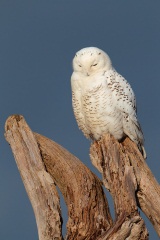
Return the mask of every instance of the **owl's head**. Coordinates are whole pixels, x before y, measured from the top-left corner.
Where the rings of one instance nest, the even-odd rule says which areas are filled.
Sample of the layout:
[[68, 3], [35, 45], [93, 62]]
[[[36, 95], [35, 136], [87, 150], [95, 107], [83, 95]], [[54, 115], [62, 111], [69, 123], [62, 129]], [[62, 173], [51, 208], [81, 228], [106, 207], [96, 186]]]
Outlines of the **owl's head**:
[[95, 47], [86, 47], [88, 48], [84, 48], [77, 52], [73, 60], [73, 69], [75, 72], [79, 72], [87, 76], [89, 76], [95, 73], [95, 72], [103, 70], [103, 69], [107, 71], [108, 70], [112, 68], [112, 64], [110, 59], [108, 55], [103, 51], [102, 50]]

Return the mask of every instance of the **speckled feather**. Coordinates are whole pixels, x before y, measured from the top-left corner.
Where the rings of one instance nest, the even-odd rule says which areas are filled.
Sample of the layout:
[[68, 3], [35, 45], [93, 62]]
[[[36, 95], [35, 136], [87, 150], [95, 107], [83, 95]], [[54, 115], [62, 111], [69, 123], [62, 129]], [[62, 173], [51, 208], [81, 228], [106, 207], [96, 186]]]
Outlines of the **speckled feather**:
[[72, 101], [74, 113], [79, 127], [87, 138], [94, 140], [99, 140], [103, 134], [108, 133], [114, 136], [117, 140], [121, 140], [126, 135], [137, 144], [142, 153], [146, 157], [145, 151], [143, 146], [144, 140], [142, 131], [137, 119], [135, 95], [129, 83], [119, 74], [116, 71], [112, 66], [109, 56], [104, 52], [97, 48], [91, 47], [89, 48], [85, 48], [77, 52], [73, 60], [73, 73], [71, 78], [72, 94]]

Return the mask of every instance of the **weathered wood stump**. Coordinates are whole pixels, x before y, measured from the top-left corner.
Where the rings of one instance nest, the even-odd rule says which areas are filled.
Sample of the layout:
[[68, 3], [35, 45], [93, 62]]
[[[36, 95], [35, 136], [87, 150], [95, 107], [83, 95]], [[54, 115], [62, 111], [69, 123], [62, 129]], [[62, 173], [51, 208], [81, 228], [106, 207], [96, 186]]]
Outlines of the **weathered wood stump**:
[[149, 219], [160, 237], [160, 188], [138, 149], [136, 145], [127, 137], [121, 144], [109, 135], [105, 135], [100, 141], [96, 142], [91, 145], [90, 154], [93, 165], [102, 173], [104, 185], [112, 195], [114, 202], [116, 217], [115, 221], [113, 221], [109, 210], [108, 203], [102, 188], [102, 182], [78, 159], [61, 146], [49, 139], [39, 134], [32, 132], [22, 116], [18, 115], [13, 115], [7, 119], [5, 127], [5, 136], [11, 147], [19, 170], [35, 214], [38, 230], [40, 240], [44, 240], [63, 239], [62, 234], [62, 217], [58, 193], [56, 188], [56, 184], [62, 193], [68, 208], [68, 213], [67, 232], [66, 239], [83, 240], [81, 239], [96, 240], [113, 239], [118, 240], [129, 239], [148, 239], [148, 233], [143, 220], [140, 216], [138, 210], [138, 206], [144, 212]]

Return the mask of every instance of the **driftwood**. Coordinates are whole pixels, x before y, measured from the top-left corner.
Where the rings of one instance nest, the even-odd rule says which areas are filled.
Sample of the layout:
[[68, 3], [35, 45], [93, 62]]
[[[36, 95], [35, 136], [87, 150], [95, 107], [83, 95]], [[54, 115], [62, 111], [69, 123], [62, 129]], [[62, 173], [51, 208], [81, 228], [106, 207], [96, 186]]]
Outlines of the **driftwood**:
[[90, 154], [93, 165], [102, 173], [104, 186], [109, 190], [114, 200], [115, 211], [116, 215], [115, 221], [113, 221], [109, 211], [108, 203], [102, 188], [102, 183], [83, 163], [61, 146], [47, 138], [39, 134], [32, 132], [22, 116], [17, 115], [13, 115], [6, 120], [5, 131], [5, 136], [11, 147], [25, 187], [31, 202], [35, 215], [38, 229], [39, 239], [44, 240], [63, 239], [62, 234], [62, 218], [59, 200], [56, 185], [58, 186], [63, 195], [68, 208], [67, 234], [65, 239], [75, 240], [90, 239], [104, 240], [105, 239], [113, 240], [134, 239], [148, 239], [148, 233], [143, 220], [140, 216], [138, 210], [138, 206], [144, 212], [151, 222], [160, 237], [160, 188], [154, 177], [148, 167], [137, 147], [131, 140], [127, 138], [121, 143], [117, 142], [112, 136], [108, 135], [104, 136], [100, 141], [92, 144], [90, 150]]

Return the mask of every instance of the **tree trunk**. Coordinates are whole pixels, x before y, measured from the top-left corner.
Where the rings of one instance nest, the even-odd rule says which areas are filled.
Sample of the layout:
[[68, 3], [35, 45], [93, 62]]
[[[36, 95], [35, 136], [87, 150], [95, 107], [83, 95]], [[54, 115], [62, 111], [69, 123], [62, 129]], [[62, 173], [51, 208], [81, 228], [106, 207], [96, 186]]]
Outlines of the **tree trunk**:
[[108, 135], [104, 136], [100, 141], [96, 142], [91, 145], [90, 154], [93, 165], [102, 173], [104, 186], [110, 191], [114, 200], [116, 219], [113, 221], [110, 214], [108, 204], [102, 186], [102, 182], [78, 159], [61, 146], [49, 139], [39, 134], [32, 132], [22, 116], [18, 115], [13, 115], [6, 120], [5, 133], [6, 139], [9, 143], [11, 147], [19, 170], [35, 214], [38, 230], [40, 240], [63, 239], [62, 234], [62, 219], [58, 193], [56, 188], [56, 184], [62, 193], [68, 208], [68, 213], [67, 232], [66, 239], [83, 240], [95, 240], [114, 239], [118, 240], [129, 239], [148, 239], [148, 233], [143, 220], [139, 215], [138, 210], [139, 206], [152, 223], [160, 237], [160, 188], [154, 177], [148, 167], [137, 147], [131, 140], [127, 138], [121, 143], [115, 140], [112, 136]]

